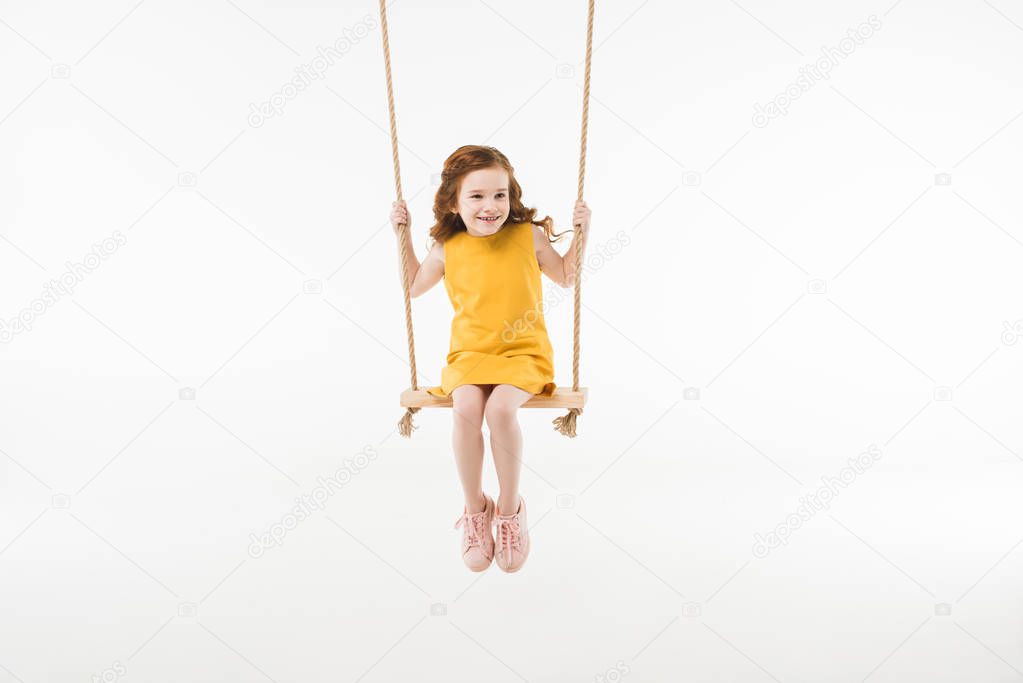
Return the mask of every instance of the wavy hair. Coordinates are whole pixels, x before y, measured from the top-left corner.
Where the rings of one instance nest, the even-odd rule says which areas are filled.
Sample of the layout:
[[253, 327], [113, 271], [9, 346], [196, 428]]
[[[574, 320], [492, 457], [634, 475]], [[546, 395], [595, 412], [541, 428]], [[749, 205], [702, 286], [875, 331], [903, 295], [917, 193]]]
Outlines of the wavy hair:
[[509, 214], [504, 225], [529, 222], [543, 229], [549, 241], [557, 242], [565, 233], [553, 233], [553, 219], [549, 216], [536, 220], [537, 209], [524, 206], [521, 201], [522, 191], [514, 176], [514, 170], [506, 156], [494, 147], [473, 145], [465, 145], [458, 148], [445, 160], [441, 176], [441, 183], [434, 198], [433, 211], [436, 223], [430, 228], [429, 234], [432, 239], [442, 243], [454, 235], [467, 229], [460, 215], [451, 212], [457, 208], [457, 200], [462, 181], [467, 174], [480, 169], [499, 168], [507, 171], [509, 191]]

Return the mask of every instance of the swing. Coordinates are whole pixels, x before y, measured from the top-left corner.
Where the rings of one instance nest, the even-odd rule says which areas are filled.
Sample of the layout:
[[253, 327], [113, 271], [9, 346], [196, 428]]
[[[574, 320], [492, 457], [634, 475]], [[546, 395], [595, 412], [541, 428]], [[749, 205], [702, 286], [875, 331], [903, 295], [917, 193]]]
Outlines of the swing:
[[[577, 245], [574, 293], [574, 306], [573, 381], [571, 389], [556, 388], [551, 397], [534, 395], [523, 404], [523, 408], [542, 408], [569, 409], [566, 414], [553, 420], [554, 429], [569, 437], [576, 437], [576, 422], [586, 403], [587, 389], [579, 385], [581, 280], [586, 237]], [[449, 408], [453, 406], [452, 396], [442, 397], [434, 396], [418, 386], [411, 307], [410, 285], [407, 272], [407, 250], [410, 240], [408, 226], [399, 223], [400, 265], [403, 289], [411, 384], [400, 396], [400, 406], [408, 409], [398, 424], [398, 432], [405, 437], [410, 437], [414, 427], [412, 420], [414, 414], [423, 408]], [[396, 121], [393, 94], [385, 0], [379, 0], [391, 137], [395, 187], [398, 202], [402, 201]], [[584, 184], [594, 8], [594, 0], [589, 0], [587, 28], [581, 134], [581, 146], [578, 179], [578, 200], [582, 200]]]

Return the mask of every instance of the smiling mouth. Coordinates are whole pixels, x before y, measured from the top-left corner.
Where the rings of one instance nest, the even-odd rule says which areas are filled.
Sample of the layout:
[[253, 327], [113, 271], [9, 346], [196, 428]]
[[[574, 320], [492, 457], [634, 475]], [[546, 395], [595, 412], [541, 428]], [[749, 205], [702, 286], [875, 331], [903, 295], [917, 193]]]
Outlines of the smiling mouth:
[[499, 216], [495, 216], [493, 217], [480, 217], [479, 220], [489, 223], [494, 223], [501, 217]]

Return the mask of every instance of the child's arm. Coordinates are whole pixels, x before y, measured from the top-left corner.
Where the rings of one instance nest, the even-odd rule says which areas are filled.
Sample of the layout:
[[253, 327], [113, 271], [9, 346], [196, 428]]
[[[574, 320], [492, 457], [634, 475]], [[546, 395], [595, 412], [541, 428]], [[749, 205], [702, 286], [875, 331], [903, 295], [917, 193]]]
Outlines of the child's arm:
[[[406, 264], [408, 279], [410, 286], [410, 297], [414, 298], [426, 292], [440, 281], [444, 273], [444, 258], [443, 243], [435, 243], [422, 263], [418, 261], [410, 241], [406, 248]], [[399, 224], [405, 223], [411, 232], [411, 225], [408, 217], [407, 206], [404, 201], [400, 204], [392, 203], [391, 223], [395, 233], [399, 237], [398, 228]]]
[[581, 200], [576, 203], [573, 224], [579, 226], [574, 233], [572, 242], [564, 256], [558, 254], [542, 229], [538, 227], [534, 227], [534, 245], [541, 271], [557, 284], [562, 287], [569, 287], [574, 285], [576, 272], [576, 253], [580, 240], [584, 241], [588, 232], [591, 211], [586, 206]]
[[439, 282], [444, 274], [444, 250], [442, 242], [435, 242], [418, 270], [410, 287], [410, 297], [416, 297], [426, 292]]
[[[561, 255], [556, 251], [542, 228], [534, 225], [534, 247], [541, 272], [548, 276], [552, 281], [562, 287], [567, 287], [574, 282], [574, 239], [565, 256]], [[572, 267], [571, 280], [569, 279], [568, 266], [570, 262]], [[571, 261], [567, 260], [571, 254]]]

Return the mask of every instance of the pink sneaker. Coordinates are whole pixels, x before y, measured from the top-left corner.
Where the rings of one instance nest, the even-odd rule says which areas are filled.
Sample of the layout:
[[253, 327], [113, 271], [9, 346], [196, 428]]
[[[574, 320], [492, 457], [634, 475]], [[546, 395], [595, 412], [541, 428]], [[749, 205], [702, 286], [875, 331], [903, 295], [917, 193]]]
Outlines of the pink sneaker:
[[520, 508], [514, 515], [496, 515], [496, 563], [501, 570], [511, 573], [520, 570], [528, 555], [530, 546], [524, 498], [520, 497]]
[[463, 507], [463, 515], [455, 522], [455, 529], [463, 525], [462, 556], [465, 565], [475, 572], [479, 572], [488, 568], [494, 558], [494, 540], [491, 529], [492, 523], [496, 509], [493, 499], [484, 494], [485, 502], [485, 509], [481, 512], [469, 514]]

